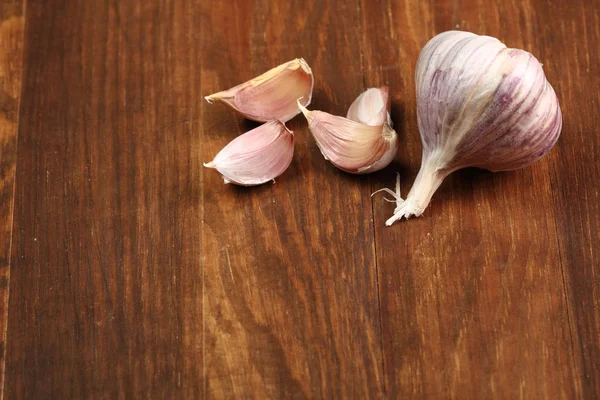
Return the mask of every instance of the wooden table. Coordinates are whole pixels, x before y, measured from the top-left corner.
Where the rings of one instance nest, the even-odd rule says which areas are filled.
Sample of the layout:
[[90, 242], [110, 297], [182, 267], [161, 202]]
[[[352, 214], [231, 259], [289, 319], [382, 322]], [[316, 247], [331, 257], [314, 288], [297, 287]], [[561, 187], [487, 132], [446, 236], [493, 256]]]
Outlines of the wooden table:
[[[83, 398], [337, 398], [473, 398], [600, 398], [600, 143], [599, 92], [600, 0], [294, 1], [106, 0], [4, 0], [0, 6], [0, 319], [4, 398]], [[421, 145], [416, 123], [414, 67], [422, 46], [436, 34], [453, 28], [496, 36], [512, 47], [527, 49], [539, 58], [560, 99], [564, 120], [561, 138], [552, 153], [530, 167], [507, 174], [465, 169], [447, 178], [422, 217], [384, 227], [394, 207], [371, 192], [394, 183], [395, 172], [401, 172], [403, 193], [407, 193], [420, 165]], [[218, 174], [202, 167], [231, 139], [255, 126], [222, 105], [207, 105], [202, 96], [233, 86], [297, 56], [306, 58], [316, 76], [312, 107], [341, 115], [364, 88], [388, 84], [392, 94], [392, 116], [400, 136], [400, 149], [393, 166], [369, 176], [350, 176], [325, 162], [301, 117], [288, 123], [297, 136], [294, 162], [276, 183], [248, 189], [224, 185]]]

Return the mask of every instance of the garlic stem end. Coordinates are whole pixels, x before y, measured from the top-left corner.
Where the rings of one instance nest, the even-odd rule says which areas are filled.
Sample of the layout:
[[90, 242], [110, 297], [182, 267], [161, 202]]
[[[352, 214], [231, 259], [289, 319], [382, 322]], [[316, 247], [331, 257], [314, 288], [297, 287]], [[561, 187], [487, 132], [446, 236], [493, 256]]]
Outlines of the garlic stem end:
[[395, 208], [393, 216], [386, 221], [386, 226], [390, 226], [395, 222], [403, 218], [407, 219], [413, 216], [417, 217], [421, 215], [427, 207], [433, 195], [450, 171], [443, 170], [439, 168], [437, 163], [430, 159], [425, 159], [422, 164], [421, 168], [409, 193], [404, 201], [400, 196], [399, 174], [397, 177], [395, 197], [397, 206]]
[[312, 119], [311, 115], [311, 111], [309, 110], [300, 103], [301, 98], [297, 99], [297, 103], [300, 110], [307, 120], [310, 122], [311, 118]]
[[205, 100], [210, 104], [214, 104], [215, 101], [222, 101], [226, 99], [230, 99], [234, 97], [233, 96], [227, 92], [229, 91], [222, 91], [204, 97]]

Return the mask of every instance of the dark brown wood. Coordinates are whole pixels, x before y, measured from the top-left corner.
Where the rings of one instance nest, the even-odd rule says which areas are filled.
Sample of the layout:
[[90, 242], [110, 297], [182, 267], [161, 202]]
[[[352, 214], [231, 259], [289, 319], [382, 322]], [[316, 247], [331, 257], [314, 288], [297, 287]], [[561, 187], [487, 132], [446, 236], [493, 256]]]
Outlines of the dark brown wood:
[[[292, 165], [275, 183], [256, 188], [239, 188], [226, 185], [218, 174], [210, 170], [204, 172], [204, 200], [203, 241], [205, 245], [205, 394], [210, 398], [321, 398], [354, 398], [381, 397], [383, 385], [381, 342], [369, 181], [342, 173], [324, 160], [308, 131], [304, 117], [298, 116], [287, 125], [295, 132], [295, 156]], [[236, 85], [286, 61], [302, 56], [310, 64], [315, 75], [315, 90], [311, 107], [344, 114], [356, 95], [363, 90], [362, 68], [355, 50], [360, 47], [359, 10], [343, 1], [318, 2], [306, 1], [287, 6], [238, 0], [226, 2], [205, 2], [203, 7], [202, 42], [202, 88], [205, 95]], [[202, 108], [202, 159], [208, 162], [230, 140], [253, 126], [224, 106], [205, 104]]]
[[[401, 223], [390, 229], [382, 226], [394, 208], [379, 198], [374, 203], [377, 254], [382, 310], [384, 364], [386, 392], [404, 397], [507, 398], [593, 398], [598, 396], [599, 312], [592, 304], [599, 305], [597, 272], [600, 261], [597, 256], [599, 207], [598, 190], [600, 171], [597, 165], [599, 140], [591, 128], [597, 111], [584, 112], [598, 99], [598, 78], [584, 67], [598, 58], [588, 46], [593, 34], [586, 32], [586, 22], [596, 34], [598, 2], [560, 3], [508, 1], [498, 2], [366, 2], [362, 1], [364, 63], [367, 86], [390, 85], [392, 94], [393, 114], [402, 140], [397, 171], [402, 172], [404, 194], [408, 191], [420, 165], [421, 147], [416, 120], [414, 69], [420, 50], [431, 37], [446, 30], [460, 29], [498, 37], [511, 47], [524, 48], [538, 57], [559, 95], [565, 120], [561, 141], [548, 157], [521, 171], [495, 174], [478, 170], [458, 171], [445, 181], [422, 218]], [[379, 176], [373, 189], [394, 184], [394, 167]], [[575, 137], [588, 144], [577, 149], [570, 145]], [[576, 72], [579, 90], [567, 83]], [[582, 42], [563, 47], [580, 37]], [[389, 34], [389, 40], [378, 40], [383, 34]], [[585, 151], [585, 159], [576, 156]]]
[[198, 23], [200, 16], [199, 2], [67, 1], [37, 1], [27, 2], [26, 48], [18, 157], [17, 183], [11, 276], [15, 283], [11, 286], [5, 398], [192, 398], [201, 396], [202, 356], [202, 284], [200, 118], [200, 47]]
[[3, 392], [8, 308], [8, 298], [9, 294], [11, 241], [13, 222], [13, 212], [15, 185], [18, 115], [21, 86], [24, 17], [23, 12], [24, 4], [22, 0], [7, 0], [0, 5], [0, 393]]
[[[551, 70], [563, 112], [567, 117], [564, 123], [562, 138], [549, 163], [553, 197], [553, 209], [557, 227], [560, 256], [569, 308], [573, 352], [579, 378], [576, 382], [581, 388], [582, 398], [600, 398], [600, 161], [600, 137], [597, 133], [600, 122], [598, 111], [600, 100], [600, 54], [592, 48], [598, 48], [600, 40], [600, 2], [581, 0], [570, 4], [557, 2], [550, 7], [540, 7], [540, 13], [535, 15], [535, 24], [543, 28], [543, 35], [534, 38], [546, 67]], [[553, 26], [546, 21], [550, 18], [558, 19]], [[559, 49], [558, 43], [572, 43]]]
[[[0, 5], [0, 332], [7, 332], [0, 354], [6, 349], [3, 396], [11, 398], [599, 398], [600, 394], [600, 140], [598, 133], [600, 16], [599, 0], [451, 1], [332, 0], [295, 2], [179, 0], [27, 1], [25, 17], [21, 1], [11, 0]], [[401, 173], [403, 193], [407, 193], [420, 165], [421, 147], [416, 121], [414, 67], [421, 48], [434, 34], [454, 28], [495, 36], [510, 46], [524, 48], [538, 57], [558, 94], [565, 120], [559, 145], [544, 159], [522, 170], [497, 174], [476, 170], [457, 171], [445, 181], [422, 217], [384, 227], [394, 207], [369, 193], [394, 183], [396, 170]], [[392, 95], [392, 116], [400, 137], [400, 151], [393, 166], [369, 176], [350, 176], [325, 162], [300, 115], [289, 123], [296, 140], [294, 163], [276, 182], [251, 189], [225, 185], [215, 171], [202, 168], [229, 140], [256, 126], [221, 104], [207, 105], [202, 96], [236, 85], [294, 57], [305, 57], [316, 77], [312, 108], [343, 115], [354, 98], [367, 87], [388, 84]]]

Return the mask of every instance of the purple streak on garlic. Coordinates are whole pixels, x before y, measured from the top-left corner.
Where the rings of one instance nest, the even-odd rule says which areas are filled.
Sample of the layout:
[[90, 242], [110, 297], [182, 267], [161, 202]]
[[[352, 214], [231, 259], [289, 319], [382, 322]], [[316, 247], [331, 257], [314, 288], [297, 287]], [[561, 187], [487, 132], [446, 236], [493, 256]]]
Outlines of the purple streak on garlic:
[[541, 65], [535, 57], [526, 51], [508, 48], [501, 42], [494, 38], [461, 31], [450, 31], [439, 34], [428, 42], [420, 54], [415, 71], [418, 124], [423, 146], [421, 169], [405, 201], [396, 193], [398, 204], [393, 216], [385, 224], [389, 225], [403, 217], [420, 216], [428, 205], [432, 196], [446, 176], [452, 172], [465, 167], [477, 167], [495, 171], [512, 170], [529, 165], [549, 152], [558, 139], [562, 125], [562, 117], [556, 94], [546, 79]]
[[300, 113], [296, 100], [301, 97], [304, 106], [308, 106], [311, 100], [314, 83], [314, 78], [310, 68], [304, 59], [299, 58], [280, 65], [253, 79], [227, 90], [204, 97], [210, 104], [215, 100], [221, 101], [236, 110], [249, 119], [261, 122], [278, 119], [285, 123]]
[[323, 156], [337, 167], [347, 172], [355, 174], [364, 174], [377, 171], [387, 166], [394, 159], [398, 146], [398, 138], [396, 132], [392, 129], [389, 114], [389, 100], [387, 87], [369, 89], [358, 97], [351, 106], [348, 112], [348, 118], [333, 115], [320, 111], [310, 111], [301, 105], [299, 107], [307, 119], [312, 134]]
[[275, 120], [264, 124], [235, 138], [219, 152], [211, 162], [204, 164], [205, 167], [216, 169], [223, 177], [225, 183], [232, 183], [244, 186], [250, 186], [259, 185], [275, 179], [287, 169], [291, 163], [294, 150], [294, 139], [293, 134], [281, 121]]

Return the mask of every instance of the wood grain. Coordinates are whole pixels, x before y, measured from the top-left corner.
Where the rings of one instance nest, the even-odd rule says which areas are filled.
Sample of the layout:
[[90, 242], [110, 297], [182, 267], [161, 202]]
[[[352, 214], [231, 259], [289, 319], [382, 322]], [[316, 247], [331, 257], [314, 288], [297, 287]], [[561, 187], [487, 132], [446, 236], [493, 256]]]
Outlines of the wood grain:
[[[562, 188], [572, 175], [583, 176], [573, 169], [581, 160], [562, 156], [569, 136], [586, 137], [597, 145], [597, 136], [582, 128], [577, 132], [573, 122], [588, 124], [585, 115], [577, 116], [566, 97], [573, 88], [561, 83], [561, 76], [569, 75], [561, 61], [589, 51], [587, 47], [565, 49], [558, 44], [572, 41], [570, 34], [555, 31], [557, 16], [561, 15], [565, 25], [580, 24], [582, 14], [569, 12], [557, 2], [548, 7], [539, 2], [448, 2], [428, 5], [421, 2], [363, 2], [363, 24], [368, 28], [363, 37], [365, 76], [368, 86], [387, 84], [392, 87], [393, 118], [403, 139], [399, 156], [403, 163], [398, 169], [404, 178], [403, 190], [407, 193], [420, 165], [421, 145], [416, 124], [414, 66], [420, 50], [433, 35], [446, 30], [460, 29], [498, 37], [510, 46], [526, 49], [539, 57], [549, 78], [559, 93], [566, 121], [558, 148], [543, 160], [523, 170], [496, 174], [475, 170], [460, 171], [449, 177], [439, 190], [423, 217], [387, 229], [382, 225], [394, 208], [380, 199], [375, 202], [375, 228], [381, 300], [386, 379], [386, 390], [402, 397], [509, 398], [592, 398], [597, 396], [598, 324], [597, 311], [588, 307], [577, 314], [575, 303], [598, 304], [594, 271], [600, 263], [593, 256], [594, 239], [579, 240], [572, 236], [581, 226], [564, 226], [564, 213], [556, 203], [559, 193], [571, 198]], [[573, 298], [573, 278], [567, 275], [579, 265], [588, 265], [586, 289]], [[594, 208], [577, 213], [592, 227], [597, 226], [599, 201]], [[392, 171], [381, 175], [374, 188], [393, 185], [394, 177]], [[577, 99], [577, 108], [584, 108], [598, 96], [590, 91]], [[587, 255], [564, 257], [564, 247], [587, 248]], [[390, 40], [371, 47], [382, 32], [390, 32]], [[587, 182], [594, 188], [587, 198], [597, 197], [598, 190], [591, 175]], [[576, 346], [585, 342], [587, 355]], [[381, 20], [383, 26], [367, 23]], [[514, 23], [519, 29], [504, 29]], [[592, 149], [589, 160], [598, 156]], [[579, 324], [589, 329], [582, 333]]]
[[12, 236], [16, 164], [18, 114], [21, 89], [24, 18], [23, 12], [24, 2], [20, 0], [7, 0], [0, 5], [0, 393], [3, 393], [6, 340], [10, 274], [11, 234]]
[[[544, 34], [536, 38], [542, 57], [552, 60], [551, 68], [556, 79], [555, 87], [560, 95], [561, 106], [565, 115], [569, 116], [564, 123], [561, 145], [555, 149], [554, 162], [550, 164], [554, 210], [558, 231], [559, 246], [568, 299], [574, 352], [583, 398], [600, 398], [600, 162], [600, 136], [596, 133], [600, 122], [598, 107], [600, 103], [600, 77], [598, 69], [600, 57], [596, 49], [600, 40], [600, 2], [582, 0], [571, 4], [556, 2], [550, 7], [540, 9], [544, 11], [536, 16], [536, 25], [543, 27]], [[554, 26], [547, 24], [546, 19], [561, 16]], [[557, 48], [556, 43], [572, 43], [561, 50]]]
[[[295, 132], [295, 156], [292, 165], [275, 183], [255, 188], [239, 188], [223, 185], [221, 177], [210, 169], [204, 172], [204, 201], [203, 240], [205, 244], [204, 305], [205, 318], [206, 394], [208, 398], [365, 398], [382, 396], [382, 358], [371, 214], [369, 182], [340, 172], [324, 160], [308, 131], [303, 116], [298, 116], [287, 125]], [[276, 3], [238, 1], [204, 3], [202, 26], [202, 88], [205, 95], [231, 87], [295, 57], [305, 57], [315, 74], [315, 91], [311, 107], [344, 114], [355, 96], [363, 90], [360, 56], [353, 51], [360, 45], [358, 9], [341, 1], [306, 1], [290, 6]], [[205, 104], [202, 108], [202, 157], [207, 162], [230, 140], [253, 126], [225, 107]]]
[[11, 287], [5, 398], [199, 398], [202, 371], [201, 238], [200, 142], [198, 120], [200, 115], [199, 42], [195, 28], [199, 18], [199, 2], [185, 1], [138, 2], [128, 1], [29, 1], [27, 7], [27, 38], [19, 141], [14, 243], [11, 271]]
[[[0, 332], [7, 332], [0, 354], [6, 349], [3, 396], [11, 398], [299, 398], [600, 398], [600, 136], [596, 133], [600, 87], [600, 1], [368, 0], [309, 0], [301, 2], [178, 0], [28, 1], [24, 16], [22, 1], [10, 0], [0, 6]], [[421, 48], [435, 33], [458, 28], [498, 37], [509, 46], [527, 49], [539, 58], [561, 102], [565, 124], [558, 145], [546, 158], [523, 170], [495, 174], [478, 170], [457, 171], [443, 183], [423, 217], [384, 227], [394, 207], [370, 193], [394, 183], [396, 171], [401, 173], [403, 193], [407, 193], [420, 165], [421, 147], [416, 121], [414, 69]], [[392, 95], [392, 117], [400, 137], [400, 150], [394, 164], [382, 172], [359, 177], [340, 172], [323, 159], [301, 115], [287, 124], [295, 133], [295, 156], [291, 166], [275, 183], [247, 189], [223, 184], [217, 172], [201, 167], [233, 138], [256, 126], [223, 105], [205, 103], [202, 96], [234, 86], [294, 57], [305, 57], [316, 76], [312, 108], [343, 115], [354, 98], [367, 87], [388, 84]]]

